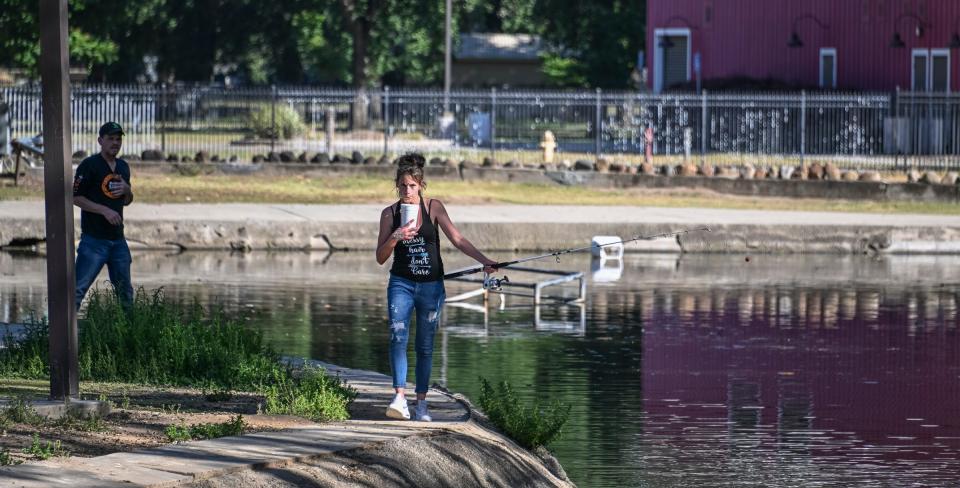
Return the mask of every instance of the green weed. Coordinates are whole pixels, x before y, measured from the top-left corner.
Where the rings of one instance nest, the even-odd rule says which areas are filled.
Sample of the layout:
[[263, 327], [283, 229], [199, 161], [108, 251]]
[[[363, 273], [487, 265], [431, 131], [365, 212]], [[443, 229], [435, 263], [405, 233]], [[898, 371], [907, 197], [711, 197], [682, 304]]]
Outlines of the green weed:
[[103, 432], [109, 429], [101, 416], [95, 415], [88, 418], [79, 418], [74, 415], [65, 415], [53, 422], [53, 425], [65, 429], [88, 432]]
[[342, 383], [340, 379], [327, 376], [324, 370], [307, 366], [298, 376], [294, 376], [291, 371], [276, 370], [271, 384], [265, 388], [266, 406], [266, 414], [289, 414], [301, 416], [316, 421], [344, 420], [349, 418], [347, 407], [356, 396], [356, 391]]
[[492, 423], [523, 447], [530, 449], [547, 445], [558, 438], [569, 416], [570, 406], [556, 402], [550, 408], [542, 409], [537, 401], [530, 407], [524, 406], [508, 382], [503, 381], [495, 388], [485, 379], [480, 377], [481, 391], [478, 403]]
[[192, 440], [212, 439], [221, 437], [242, 435], [247, 430], [248, 426], [240, 414], [228, 421], [217, 423], [194, 424], [188, 427], [183, 425], [170, 425], [165, 430], [165, 434], [170, 442], [182, 442]]
[[46, 421], [45, 417], [41, 416], [35, 409], [31, 407], [29, 403], [24, 397], [18, 396], [11, 403], [5, 411], [4, 416], [12, 422], [33, 425], [41, 425]]
[[31, 456], [35, 459], [41, 460], [45, 460], [55, 456], [65, 456], [69, 454], [61, 447], [61, 441], [47, 441], [45, 444], [40, 441], [38, 434], [34, 434], [31, 445], [23, 450], [24, 453]]
[[21, 464], [21, 461], [13, 459], [8, 449], [4, 449], [0, 451], [0, 466], [5, 466]]

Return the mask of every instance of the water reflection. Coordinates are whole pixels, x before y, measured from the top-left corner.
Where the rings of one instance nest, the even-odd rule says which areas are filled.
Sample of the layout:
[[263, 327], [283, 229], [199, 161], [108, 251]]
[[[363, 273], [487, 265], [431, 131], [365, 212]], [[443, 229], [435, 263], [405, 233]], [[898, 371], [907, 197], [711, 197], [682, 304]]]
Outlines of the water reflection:
[[[817, 256], [782, 257], [626, 255], [613, 282], [593, 273], [585, 305], [533, 307], [529, 300], [512, 298], [502, 309], [495, 298], [488, 309], [471, 301], [446, 308], [438, 341], [434, 379], [469, 396], [478, 394], [478, 377], [510, 380], [527, 399], [560, 399], [572, 405], [572, 416], [563, 438], [553, 448], [579, 486], [954, 486], [960, 483], [960, 344], [957, 336], [960, 259], [949, 257], [891, 257], [879, 260], [855, 257]], [[387, 272], [365, 254], [257, 253], [247, 254], [197, 253], [172, 256], [156, 253], [136, 253], [134, 279], [150, 290], [162, 286], [168, 296], [223, 307], [247, 317], [285, 354], [317, 357], [354, 367], [388, 372], [384, 290]], [[44, 266], [42, 258], [0, 254], [0, 321], [16, 321], [45, 306]], [[537, 264], [545, 269], [589, 272], [594, 265], [587, 256]], [[476, 285], [449, 283], [448, 296], [468, 291]], [[451, 257], [450, 270], [466, 264]]]

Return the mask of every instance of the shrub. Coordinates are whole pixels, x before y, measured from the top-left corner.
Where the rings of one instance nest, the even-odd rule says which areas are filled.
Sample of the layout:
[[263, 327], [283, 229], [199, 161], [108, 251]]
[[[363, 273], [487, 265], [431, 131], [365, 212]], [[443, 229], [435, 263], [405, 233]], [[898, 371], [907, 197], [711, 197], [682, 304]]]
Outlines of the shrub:
[[569, 416], [570, 406], [555, 402], [550, 408], [542, 409], [537, 401], [530, 407], [524, 406], [508, 382], [503, 381], [495, 388], [485, 379], [480, 377], [481, 389], [479, 404], [492, 423], [525, 448], [532, 449], [547, 445], [558, 438]]
[[306, 128], [298, 112], [289, 105], [279, 102], [275, 107], [275, 113], [272, 113], [272, 104], [260, 104], [251, 110], [248, 120], [248, 126], [257, 137], [291, 139], [304, 133]]

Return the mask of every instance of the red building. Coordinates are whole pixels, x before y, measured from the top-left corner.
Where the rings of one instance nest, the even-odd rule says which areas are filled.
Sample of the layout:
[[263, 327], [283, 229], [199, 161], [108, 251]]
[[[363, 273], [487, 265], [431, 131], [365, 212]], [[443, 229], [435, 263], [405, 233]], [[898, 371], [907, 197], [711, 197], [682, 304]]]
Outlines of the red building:
[[648, 0], [647, 50], [650, 87], [657, 92], [681, 85], [692, 86], [697, 76], [697, 57], [704, 86], [721, 85], [732, 80], [747, 79], [783, 86], [850, 90], [891, 91], [897, 88], [918, 91], [954, 91], [960, 88], [956, 65], [951, 58], [960, 50], [960, 0]]

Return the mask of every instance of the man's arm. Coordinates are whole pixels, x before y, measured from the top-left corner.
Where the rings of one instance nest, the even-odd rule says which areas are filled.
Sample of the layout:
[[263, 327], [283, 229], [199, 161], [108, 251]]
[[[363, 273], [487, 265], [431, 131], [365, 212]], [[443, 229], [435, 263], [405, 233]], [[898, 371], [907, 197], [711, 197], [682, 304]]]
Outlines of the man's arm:
[[102, 215], [107, 221], [113, 225], [120, 225], [122, 222], [122, 218], [120, 214], [106, 206], [94, 202], [82, 196], [74, 196], [74, 205], [82, 209], [82, 210]]

